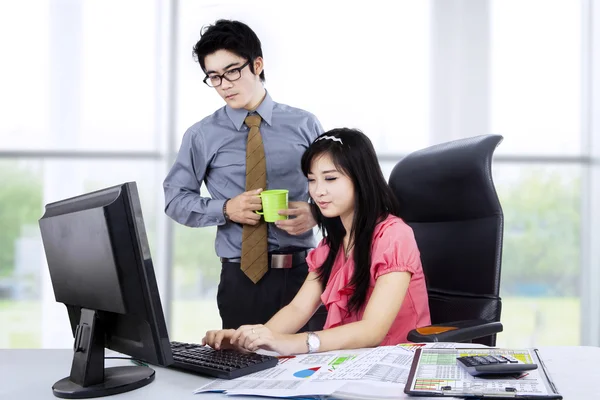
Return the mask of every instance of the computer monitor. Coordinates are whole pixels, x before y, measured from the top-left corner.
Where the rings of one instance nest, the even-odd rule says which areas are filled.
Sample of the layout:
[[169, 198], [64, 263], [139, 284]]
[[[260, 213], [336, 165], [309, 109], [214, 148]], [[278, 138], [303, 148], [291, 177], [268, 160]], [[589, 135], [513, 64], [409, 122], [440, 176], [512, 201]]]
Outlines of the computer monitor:
[[74, 338], [74, 353], [70, 376], [56, 382], [53, 387], [54, 396], [65, 398], [85, 398], [105, 396], [125, 392], [145, 386], [154, 380], [154, 369], [138, 365], [104, 368], [105, 347], [149, 363], [166, 366], [174, 363], [144, 225], [136, 182], [130, 182], [46, 205], [45, 212], [39, 222], [42, 239], [56, 300], [66, 305]]

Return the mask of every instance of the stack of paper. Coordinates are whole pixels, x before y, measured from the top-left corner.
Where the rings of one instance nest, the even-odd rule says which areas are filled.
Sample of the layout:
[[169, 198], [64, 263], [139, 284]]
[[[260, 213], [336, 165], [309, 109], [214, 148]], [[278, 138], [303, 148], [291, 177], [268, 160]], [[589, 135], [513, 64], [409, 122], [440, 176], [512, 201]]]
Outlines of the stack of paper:
[[372, 349], [360, 349], [348, 351], [341, 351], [291, 356], [281, 356], [278, 365], [272, 368], [232, 380], [224, 380], [218, 379], [198, 389], [193, 393], [214, 392], [224, 392], [229, 395], [249, 395], [279, 397], [310, 396], [322, 396], [331, 395], [342, 386], [345, 382], [332, 380], [328, 381], [321, 378], [332, 373], [346, 363], [350, 362], [362, 353], [370, 351]]
[[216, 380], [198, 389], [193, 393], [216, 392], [223, 392], [229, 395], [247, 395], [277, 397], [317, 397], [335, 394], [336, 399], [345, 397], [371, 399], [400, 398], [405, 397], [403, 391], [411, 365], [415, 349], [422, 347], [448, 348], [458, 346], [454, 344], [438, 343], [436, 344], [407, 344], [395, 346], [386, 346], [374, 348], [280, 357], [280, 362], [276, 367], [232, 380]]

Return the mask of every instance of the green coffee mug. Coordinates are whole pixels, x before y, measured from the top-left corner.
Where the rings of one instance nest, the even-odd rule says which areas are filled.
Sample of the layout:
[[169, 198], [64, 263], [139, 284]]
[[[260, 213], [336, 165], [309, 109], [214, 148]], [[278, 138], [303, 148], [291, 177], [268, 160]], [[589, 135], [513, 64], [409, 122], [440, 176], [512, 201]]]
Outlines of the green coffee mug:
[[274, 222], [278, 220], [286, 220], [287, 216], [278, 214], [279, 210], [288, 209], [288, 189], [278, 189], [276, 190], [266, 190], [260, 193], [259, 195], [262, 201], [262, 211], [256, 211], [256, 213], [263, 216], [266, 222]]

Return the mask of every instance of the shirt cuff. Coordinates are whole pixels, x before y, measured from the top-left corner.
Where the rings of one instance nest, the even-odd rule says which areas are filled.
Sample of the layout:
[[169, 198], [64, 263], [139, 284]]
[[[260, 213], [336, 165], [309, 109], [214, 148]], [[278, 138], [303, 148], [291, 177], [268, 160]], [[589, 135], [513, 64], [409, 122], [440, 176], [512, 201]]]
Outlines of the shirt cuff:
[[207, 215], [214, 219], [217, 225], [223, 225], [227, 222], [223, 213], [223, 206], [226, 200], [227, 199], [219, 200], [212, 199], [208, 202], [207, 207]]

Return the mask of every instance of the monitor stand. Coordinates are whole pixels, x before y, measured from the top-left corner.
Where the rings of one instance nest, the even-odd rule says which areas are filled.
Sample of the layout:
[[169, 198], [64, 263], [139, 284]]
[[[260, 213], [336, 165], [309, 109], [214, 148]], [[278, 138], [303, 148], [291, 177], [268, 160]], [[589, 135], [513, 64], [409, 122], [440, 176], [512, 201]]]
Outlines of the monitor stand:
[[73, 361], [70, 376], [57, 381], [52, 387], [55, 397], [73, 399], [101, 397], [130, 391], [144, 386], [152, 382], [155, 376], [155, 371], [149, 367], [141, 366], [127, 366], [104, 368], [104, 350], [105, 341], [102, 323], [95, 310], [82, 309], [80, 320], [75, 333]]

